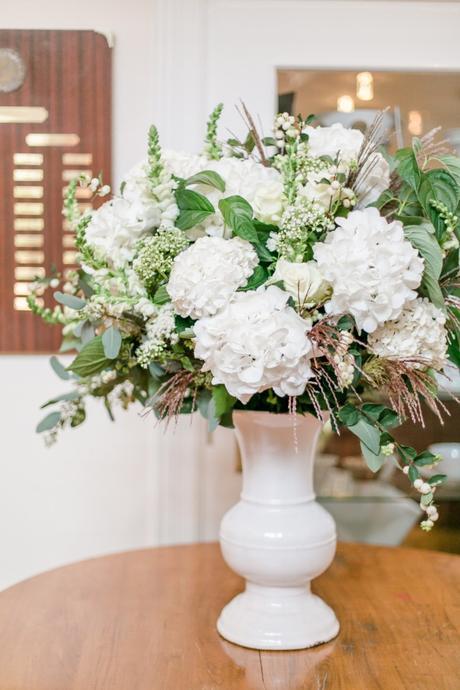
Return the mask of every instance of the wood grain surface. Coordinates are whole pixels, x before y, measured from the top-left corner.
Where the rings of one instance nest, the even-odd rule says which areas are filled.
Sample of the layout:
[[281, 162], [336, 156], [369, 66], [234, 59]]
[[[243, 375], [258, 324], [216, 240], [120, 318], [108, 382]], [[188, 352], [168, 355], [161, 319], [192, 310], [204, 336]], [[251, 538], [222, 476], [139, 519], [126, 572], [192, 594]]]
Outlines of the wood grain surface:
[[297, 652], [256, 652], [222, 641], [214, 627], [220, 609], [241, 587], [243, 582], [224, 565], [217, 544], [202, 544], [129, 552], [82, 562], [40, 575], [0, 593], [0, 690], [419, 690], [460, 690], [460, 557], [432, 552], [348, 544], [339, 546], [337, 557], [329, 571], [315, 582], [314, 590], [334, 607], [343, 627], [336, 640], [314, 649]]

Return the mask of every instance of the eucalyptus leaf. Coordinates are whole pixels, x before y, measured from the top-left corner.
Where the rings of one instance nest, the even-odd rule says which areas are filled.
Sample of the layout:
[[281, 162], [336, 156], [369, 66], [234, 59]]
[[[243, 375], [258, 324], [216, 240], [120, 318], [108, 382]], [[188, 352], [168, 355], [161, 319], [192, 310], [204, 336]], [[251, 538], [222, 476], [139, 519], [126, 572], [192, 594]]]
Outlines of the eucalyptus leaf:
[[72, 391], [59, 395], [49, 400], [45, 403], [40, 406], [40, 409], [43, 409], [58, 402], [63, 401], [71, 401], [76, 399], [80, 397], [80, 393], [77, 391]]
[[105, 356], [109, 359], [116, 359], [120, 351], [121, 346], [122, 342], [122, 338], [121, 334], [119, 330], [113, 326], [111, 326], [102, 334], [102, 342]]
[[363, 419], [359, 419], [357, 423], [348, 427], [351, 432], [357, 436], [374, 455], [379, 455], [380, 451], [380, 432], [373, 426]]
[[86, 301], [78, 297], [57, 291], [58, 292], [54, 292], [54, 299], [59, 303], [72, 309], [76, 310], [80, 310], [86, 306]]
[[66, 369], [57, 358], [56, 356], [52, 356], [49, 361], [52, 368], [56, 375], [63, 380], [69, 380], [71, 377], [70, 373]]
[[386, 459], [384, 455], [373, 453], [361, 440], [360, 445], [362, 454], [365, 460], [367, 465], [372, 472], [377, 472], [381, 468], [384, 463]]
[[61, 413], [57, 411], [49, 413], [44, 419], [42, 419], [36, 428], [36, 432], [39, 433], [53, 429], [61, 420]]

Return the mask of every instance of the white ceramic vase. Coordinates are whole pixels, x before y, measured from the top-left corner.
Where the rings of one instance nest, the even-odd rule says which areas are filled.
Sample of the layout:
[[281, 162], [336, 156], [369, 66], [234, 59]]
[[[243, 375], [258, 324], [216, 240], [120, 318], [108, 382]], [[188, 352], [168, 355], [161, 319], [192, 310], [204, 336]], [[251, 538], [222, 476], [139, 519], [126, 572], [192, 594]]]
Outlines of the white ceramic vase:
[[239, 502], [225, 514], [221, 524], [220, 538], [222, 553], [228, 565], [246, 580], [246, 588], [223, 608], [217, 624], [218, 632], [228, 640], [241, 646], [264, 650], [287, 650], [307, 648], [332, 639], [339, 632], [339, 624], [332, 609], [310, 590], [311, 580], [323, 573], [333, 560], [336, 546], [335, 520], [315, 500], [313, 489], [313, 467], [317, 440], [322, 424], [312, 415], [273, 414], [268, 412], [235, 411], [233, 417], [243, 465], [243, 488]]

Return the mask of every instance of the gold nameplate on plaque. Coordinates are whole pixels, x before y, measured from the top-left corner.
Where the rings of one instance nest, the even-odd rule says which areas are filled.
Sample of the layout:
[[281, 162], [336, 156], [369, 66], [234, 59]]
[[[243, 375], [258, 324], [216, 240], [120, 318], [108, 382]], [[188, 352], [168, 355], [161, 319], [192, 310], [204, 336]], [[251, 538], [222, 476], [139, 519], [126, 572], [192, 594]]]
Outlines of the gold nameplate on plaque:
[[73, 153], [69, 152], [62, 155], [62, 161], [63, 165], [77, 165], [88, 166], [92, 164], [92, 153]]
[[42, 231], [44, 228], [44, 218], [14, 218], [14, 231], [24, 231], [28, 232], [33, 231]]
[[60, 146], [77, 146], [80, 142], [80, 137], [74, 133], [30, 133], [25, 136], [25, 141], [28, 146], [37, 147]]
[[0, 124], [27, 123], [44, 123], [48, 118], [48, 112], [44, 107], [21, 106], [0, 106]]
[[14, 243], [16, 248], [41, 248], [44, 243], [44, 236], [41, 234], [32, 235], [24, 234], [16, 234], [14, 239]]
[[22, 264], [42, 264], [44, 260], [44, 255], [43, 251], [29, 250], [17, 250], [15, 253], [15, 259], [17, 263]]
[[41, 278], [45, 276], [45, 270], [43, 267], [35, 266], [22, 266], [15, 268], [15, 279], [19, 281], [24, 280], [33, 280], [36, 278]]
[[14, 211], [15, 215], [24, 215], [41, 216], [44, 211], [44, 203], [23, 202], [19, 202], [14, 204]]
[[14, 186], [14, 197], [22, 199], [39, 199], [43, 198], [43, 186]]
[[15, 182], [37, 182], [43, 181], [44, 174], [42, 169], [15, 169], [13, 172], [13, 178]]
[[14, 163], [16, 165], [43, 165], [43, 154], [35, 153], [15, 153], [13, 157]]

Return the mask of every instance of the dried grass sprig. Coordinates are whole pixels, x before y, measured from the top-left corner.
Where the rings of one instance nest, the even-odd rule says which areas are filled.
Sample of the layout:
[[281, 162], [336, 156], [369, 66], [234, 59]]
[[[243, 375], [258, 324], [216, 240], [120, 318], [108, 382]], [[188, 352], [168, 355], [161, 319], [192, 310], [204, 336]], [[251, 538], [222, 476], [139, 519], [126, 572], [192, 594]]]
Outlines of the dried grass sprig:
[[347, 186], [351, 187], [354, 191], [361, 186], [372, 170], [377, 161], [373, 162], [372, 157], [384, 143], [385, 139], [385, 132], [383, 124], [385, 113], [390, 109], [388, 108], [378, 112], [374, 120], [364, 135], [363, 141], [358, 154], [356, 170], [351, 172], [347, 182]]
[[426, 371], [429, 363], [421, 357], [412, 357], [403, 359], [381, 358], [373, 358], [364, 365], [364, 369], [368, 377], [376, 388], [380, 388], [385, 391], [392, 407], [402, 419], [408, 417], [415, 423], [420, 423], [424, 429], [425, 424], [421, 402], [422, 398], [443, 425], [443, 415], [450, 415], [449, 411], [433, 390], [433, 379]]
[[270, 165], [265, 153], [264, 147], [253, 118], [248, 109], [243, 101], [241, 101], [241, 110], [237, 105], [236, 107], [243, 120], [248, 128], [249, 132], [253, 138], [255, 145], [260, 157], [260, 162], [266, 167]]
[[[156, 411], [161, 419], [166, 419], [167, 423], [173, 418], [177, 418], [191, 387], [194, 387], [194, 382], [196, 373], [184, 370], [181, 370], [176, 373], [164, 383], [150, 401], [146, 409], [147, 412], [152, 410]], [[196, 388], [195, 390], [192, 405], [192, 412], [195, 408]]]

